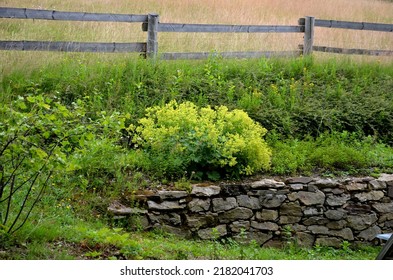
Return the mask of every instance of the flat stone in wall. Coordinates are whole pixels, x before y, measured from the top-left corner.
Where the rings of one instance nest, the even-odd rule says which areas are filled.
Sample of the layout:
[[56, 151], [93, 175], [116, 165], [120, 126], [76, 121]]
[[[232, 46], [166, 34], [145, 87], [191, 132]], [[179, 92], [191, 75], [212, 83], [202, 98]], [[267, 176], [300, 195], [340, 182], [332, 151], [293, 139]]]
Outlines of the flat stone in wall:
[[354, 195], [354, 197], [358, 199], [360, 202], [375, 201], [379, 201], [386, 195], [382, 192], [384, 191], [369, 191], [371, 192], [363, 193], [359, 193]]
[[216, 225], [218, 220], [217, 218], [217, 214], [210, 213], [206, 213], [203, 215], [190, 215], [192, 216], [187, 215], [185, 216], [186, 222], [186, 226], [190, 228], [193, 231], [197, 230], [200, 228], [208, 227], [212, 227]]
[[333, 220], [335, 221], [345, 219], [347, 216], [347, 212], [341, 209], [336, 210], [332, 209], [328, 209], [324, 214], [329, 220]]
[[287, 198], [287, 196], [283, 194], [279, 194], [273, 191], [268, 190], [266, 191], [262, 191], [258, 192], [261, 205], [262, 208], [276, 208], [282, 205], [282, 204]]
[[188, 207], [191, 212], [203, 212], [209, 210], [211, 203], [212, 202], [208, 199], [201, 199], [197, 198], [195, 199], [194, 199], [188, 203]]
[[303, 232], [296, 232], [296, 233], [295, 237], [299, 246], [308, 248], [312, 248], [315, 242], [315, 235], [309, 233]]
[[254, 229], [247, 232], [245, 233], [247, 234], [236, 235], [234, 239], [240, 242], [244, 242], [246, 239], [247, 243], [253, 241], [254, 241], [261, 246], [273, 238], [273, 234], [272, 233], [268, 233], [262, 232]]
[[252, 221], [251, 223], [251, 227], [255, 229], [269, 231], [275, 231], [279, 230], [279, 225], [275, 223], [271, 222], [260, 222]]
[[199, 237], [206, 240], [209, 239], [213, 240], [219, 238], [219, 237], [223, 237], [227, 235], [227, 230], [226, 225], [218, 225], [218, 226], [211, 228], [202, 229], [197, 232]]
[[350, 215], [347, 217], [348, 225], [351, 228], [355, 230], [363, 230], [373, 225], [378, 219], [376, 213], [372, 213], [374, 214], [364, 215], [366, 214], [360, 215]]
[[377, 212], [384, 213], [393, 213], [393, 202], [389, 202], [391, 203], [378, 203], [372, 204], [372, 206]]
[[346, 227], [348, 224], [349, 223], [345, 220], [335, 220], [328, 222], [326, 225], [327, 228], [334, 230], [342, 229]]
[[223, 213], [219, 214], [218, 218], [221, 224], [222, 223], [227, 223], [236, 221], [241, 220], [245, 220], [249, 219], [253, 216], [253, 212], [251, 209], [242, 207], [238, 207], [236, 208]]
[[230, 228], [231, 232], [236, 233], [241, 233], [243, 231], [247, 231], [249, 230], [251, 225], [250, 221], [247, 221], [244, 220], [240, 221], [236, 221], [231, 224], [230, 223]]
[[381, 228], [375, 225], [367, 229], [360, 232], [358, 236], [358, 237], [367, 241], [371, 241], [376, 238], [375, 237], [376, 235], [381, 233]]
[[214, 212], [224, 212], [235, 208], [239, 206], [237, 202], [236, 198], [232, 197], [227, 197], [229, 198], [216, 198], [212, 199], [213, 208]]
[[210, 197], [219, 194], [221, 190], [221, 188], [217, 186], [210, 186], [206, 187], [198, 186], [194, 186], [192, 189], [192, 190], [191, 194], [198, 197]]
[[172, 199], [178, 199], [183, 198], [188, 196], [188, 193], [185, 191], [158, 191], [157, 193], [161, 200]]
[[323, 215], [323, 207], [303, 207], [303, 215], [306, 217], [314, 216]]
[[185, 209], [186, 207], [186, 205], [185, 204], [181, 204], [177, 201], [164, 201], [161, 203], [157, 203], [153, 201], [148, 201], [148, 209], [151, 210], [159, 210], [163, 211], [167, 210], [171, 211], [172, 210]]
[[351, 195], [349, 194], [344, 193], [340, 195], [336, 195], [332, 194], [328, 195], [327, 196], [325, 203], [326, 205], [331, 206], [342, 206], [345, 204], [351, 199]]
[[236, 197], [237, 202], [239, 206], [248, 208], [256, 210], [263, 208], [260, 201], [261, 200], [256, 197], [245, 195], [241, 195]]
[[278, 219], [279, 215], [278, 211], [277, 210], [263, 209], [260, 211], [256, 212], [255, 219], [261, 221], [275, 221]]

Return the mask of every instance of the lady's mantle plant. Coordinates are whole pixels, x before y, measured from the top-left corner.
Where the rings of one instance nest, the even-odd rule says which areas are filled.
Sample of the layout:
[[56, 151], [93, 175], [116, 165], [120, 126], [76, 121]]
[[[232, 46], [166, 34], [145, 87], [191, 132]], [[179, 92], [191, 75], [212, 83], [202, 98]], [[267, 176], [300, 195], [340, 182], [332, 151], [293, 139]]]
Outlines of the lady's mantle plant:
[[163, 106], [157, 106], [147, 109], [145, 118], [140, 119], [139, 123], [135, 130], [134, 144], [143, 150], [144, 155], [150, 159], [152, 168], [157, 174], [166, 176], [170, 175], [177, 176], [182, 175], [185, 171], [194, 173], [200, 177], [206, 175], [211, 179], [217, 179], [221, 176], [234, 177], [241, 175], [250, 175], [257, 171], [269, 168], [271, 152], [263, 138], [267, 131], [262, 126], [255, 122], [242, 110], [229, 111], [227, 107], [221, 106], [214, 108], [209, 107], [199, 108], [191, 102], [187, 102], [179, 104], [174, 100]]

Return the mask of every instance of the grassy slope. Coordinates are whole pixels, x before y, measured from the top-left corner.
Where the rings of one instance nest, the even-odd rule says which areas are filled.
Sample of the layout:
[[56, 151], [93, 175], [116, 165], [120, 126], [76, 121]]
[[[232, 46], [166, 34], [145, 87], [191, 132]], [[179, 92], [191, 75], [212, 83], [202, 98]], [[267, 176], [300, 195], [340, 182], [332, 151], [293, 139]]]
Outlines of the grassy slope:
[[[191, 101], [202, 107], [209, 105], [227, 105], [230, 109], [239, 108], [245, 111], [269, 131], [267, 139], [273, 148], [273, 173], [283, 174], [298, 173], [312, 173], [317, 168], [370, 173], [372, 167], [389, 170], [393, 167], [391, 149], [385, 145], [392, 145], [393, 133], [392, 98], [391, 94], [393, 71], [392, 66], [378, 63], [320, 62], [314, 62], [309, 59], [283, 60], [224, 60], [213, 58], [207, 61], [165, 62], [150, 63], [143, 60], [137, 60], [110, 65], [99, 62], [92, 64], [88, 60], [84, 61], [64, 60], [61, 64], [48, 66], [27, 76], [18, 71], [3, 80], [4, 102], [21, 95], [43, 93], [48, 96], [55, 96], [68, 105], [79, 99], [89, 100], [89, 110], [93, 112], [105, 111], [109, 112], [118, 111], [131, 114], [131, 122], [137, 125], [137, 120], [144, 116], [145, 108], [156, 105], [162, 105], [175, 98], [178, 102]], [[320, 159], [324, 153], [334, 159]], [[342, 143], [342, 148], [336, 143]]]

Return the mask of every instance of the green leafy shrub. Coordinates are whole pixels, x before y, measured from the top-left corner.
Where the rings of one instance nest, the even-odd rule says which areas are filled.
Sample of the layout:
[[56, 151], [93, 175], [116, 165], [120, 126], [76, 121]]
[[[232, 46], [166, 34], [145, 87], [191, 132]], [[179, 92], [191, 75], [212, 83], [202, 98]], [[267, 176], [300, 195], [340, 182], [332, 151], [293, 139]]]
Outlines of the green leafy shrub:
[[[67, 185], [67, 178], [84, 177], [91, 181], [95, 177], [105, 178], [102, 173], [110, 172], [114, 174], [117, 170], [122, 171], [121, 164], [126, 165], [126, 159], [119, 161], [122, 150], [115, 141], [119, 141], [126, 117], [116, 112], [109, 115], [103, 112], [94, 116], [90, 113], [89, 117], [83, 101], [78, 100], [69, 108], [55, 100], [41, 95], [20, 97], [9, 104], [0, 104], [0, 235], [4, 236], [3, 232], [12, 234], [21, 228], [26, 222], [37, 203], [45, 196], [47, 187], [57, 182], [60, 186]], [[109, 160], [116, 159], [116, 164], [104, 160], [110, 155]]]
[[63, 169], [66, 164], [67, 152], [71, 150], [72, 143], [77, 143], [82, 140], [81, 129], [84, 129], [82, 125], [78, 125], [70, 111], [64, 106], [40, 95], [25, 98], [21, 97], [10, 104], [4, 104], [0, 105], [0, 188], [0, 226], [6, 229], [7, 233], [12, 234], [24, 225], [34, 207], [43, 196], [48, 183], [53, 176]]
[[135, 129], [136, 135], [134, 139], [136, 145], [142, 149], [145, 155], [151, 160], [150, 170], [160, 175], [172, 175], [177, 176], [182, 175], [184, 171], [198, 173], [202, 172], [212, 178], [225, 174], [230, 176], [249, 175], [261, 170], [269, 168], [271, 152], [263, 138], [266, 132], [264, 128], [252, 120], [244, 111], [238, 110], [229, 111], [227, 107], [220, 106], [213, 109], [209, 107], [199, 108], [191, 102], [187, 102], [179, 104], [174, 100], [163, 106], [157, 106], [147, 109], [146, 117], [141, 119]]
[[[80, 142], [80, 145], [76, 146], [72, 153], [68, 156], [67, 171], [71, 172], [73, 178], [83, 178], [84, 183], [79, 186], [88, 185], [96, 189], [105, 187], [108, 183], [120, 185], [126, 180], [127, 170], [129, 167], [129, 155], [121, 142], [122, 137], [127, 133], [125, 130], [125, 123], [129, 116], [114, 112], [110, 114], [102, 111], [93, 116], [85, 125], [87, 128], [85, 132], [89, 134], [89, 138]], [[84, 106], [83, 101], [80, 106]]]

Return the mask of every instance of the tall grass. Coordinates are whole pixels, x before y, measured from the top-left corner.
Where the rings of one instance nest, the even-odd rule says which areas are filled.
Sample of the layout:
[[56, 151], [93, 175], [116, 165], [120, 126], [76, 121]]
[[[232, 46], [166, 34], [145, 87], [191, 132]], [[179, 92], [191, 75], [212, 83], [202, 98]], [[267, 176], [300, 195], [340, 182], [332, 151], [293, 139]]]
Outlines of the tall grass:
[[242, 24], [257, 23], [257, 24], [272, 21], [276, 23], [284, 22], [289, 23], [304, 15], [313, 15], [319, 17], [330, 17], [339, 20], [348, 20], [349, 17], [353, 20], [391, 22], [391, 2], [379, 0], [332, 0], [328, 2], [321, 0], [305, 0], [301, 1], [285, 0], [278, 0], [274, 1], [266, 0], [184, 0], [180, 1], [174, 0], [150, 0], [140, 1], [118, 0], [86, 0], [82, 1], [74, 0], [65, 1], [49, 0], [2, 0], [0, 3], [3, 6], [61, 10], [79, 10], [89, 12], [143, 13], [153, 12], [157, 12], [165, 16], [165, 21], [182, 22], [186, 20], [196, 23], [202, 23], [206, 22], [215, 23], [238, 23]]
[[[291, 1], [247, 0], [187, 0], [183, 1], [169, 0], [154, 1], [150, 0], [144, 1], [112, 0], [92, 1], [20, 0], [0, 0], [1, 6], [74, 11], [146, 14], [153, 12], [159, 13], [161, 22], [196, 23], [296, 25], [299, 18], [308, 15], [324, 19], [392, 23], [393, 3], [387, 1], [365, 0], [333, 0], [328, 2], [321, 0]], [[140, 24], [83, 22], [64, 22], [0, 19], [0, 39], [6, 40], [93, 41], [102, 42], [146, 42], [146, 33], [142, 32]], [[159, 37], [160, 51], [212, 51], [281, 50], [295, 50], [302, 41], [302, 34], [223, 34], [161, 33]], [[389, 33], [377, 32], [340, 30], [316, 28], [315, 44], [321, 45], [353, 48], [390, 49], [393, 44], [393, 39]], [[0, 51], [0, 73], [6, 73], [15, 68], [26, 69], [37, 67], [49, 61], [56, 61], [66, 55], [61, 54], [42, 52], [12, 52]], [[101, 59], [111, 61], [119, 59], [132, 59], [132, 55], [95, 54], [97, 55], [79, 54], [75, 57], [87, 57], [93, 60]], [[389, 63], [393, 62], [391, 58], [382, 58]]]

